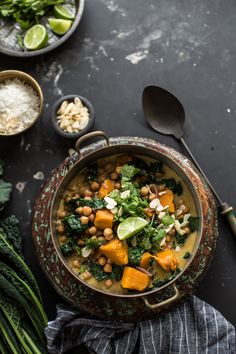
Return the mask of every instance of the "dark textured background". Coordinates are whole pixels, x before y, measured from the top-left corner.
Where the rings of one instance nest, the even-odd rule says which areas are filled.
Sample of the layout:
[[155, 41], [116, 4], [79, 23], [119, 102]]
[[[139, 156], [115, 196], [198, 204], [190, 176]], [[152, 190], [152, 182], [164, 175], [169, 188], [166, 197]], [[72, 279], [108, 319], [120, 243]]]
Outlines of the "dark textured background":
[[[236, 3], [232, 0], [225, 1], [209, 0], [172, 0], [158, 1], [150, 0], [86, 0], [83, 19], [75, 34], [60, 48], [44, 56], [30, 59], [17, 59], [0, 55], [0, 69], [18, 69], [30, 73], [39, 81], [45, 96], [45, 109], [39, 122], [24, 135], [14, 138], [0, 138], [0, 155], [6, 162], [7, 168], [5, 178], [14, 184], [13, 196], [7, 211], [13, 212], [20, 218], [24, 240], [24, 254], [36, 276], [42, 291], [50, 320], [55, 316], [55, 304], [61, 300], [41, 273], [34, 254], [31, 237], [31, 209], [43, 181], [35, 179], [35, 175], [40, 171], [47, 177], [52, 169], [67, 155], [69, 147], [73, 146], [72, 142], [65, 141], [54, 132], [50, 118], [52, 104], [62, 95], [73, 93], [83, 95], [92, 101], [96, 114], [96, 121], [94, 129], [104, 130], [109, 136], [130, 135], [154, 138], [181, 151], [184, 151], [173, 138], [159, 135], [149, 129], [144, 119], [141, 107], [141, 97], [143, 88], [149, 84], [156, 84], [164, 87], [175, 94], [183, 103], [186, 113], [185, 138], [205, 172], [223, 199], [236, 206], [236, 162], [235, 158], [236, 146], [236, 81], [235, 74], [236, 52]], [[214, 306], [229, 320], [236, 326], [236, 243], [228, 227], [220, 217], [219, 222], [220, 234], [215, 258], [207, 275], [197, 292], [198, 296]], [[25, 189], [20, 194], [18, 182], [25, 182]]]

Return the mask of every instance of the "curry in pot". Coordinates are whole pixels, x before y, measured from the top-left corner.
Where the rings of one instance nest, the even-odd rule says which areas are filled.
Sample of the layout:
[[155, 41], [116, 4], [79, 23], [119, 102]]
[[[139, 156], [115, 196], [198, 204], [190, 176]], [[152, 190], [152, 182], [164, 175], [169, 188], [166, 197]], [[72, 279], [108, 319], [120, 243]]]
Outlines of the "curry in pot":
[[176, 277], [191, 256], [197, 236], [197, 231], [199, 223], [193, 198], [188, 188], [175, 172], [162, 162], [139, 156], [118, 155], [102, 159], [82, 170], [78, 174], [71, 182], [64, 193], [57, 213], [56, 228], [61, 251], [66, 259], [71, 270], [89, 285], [95, 288], [115, 294], [128, 294], [144, 292], [160, 287]]

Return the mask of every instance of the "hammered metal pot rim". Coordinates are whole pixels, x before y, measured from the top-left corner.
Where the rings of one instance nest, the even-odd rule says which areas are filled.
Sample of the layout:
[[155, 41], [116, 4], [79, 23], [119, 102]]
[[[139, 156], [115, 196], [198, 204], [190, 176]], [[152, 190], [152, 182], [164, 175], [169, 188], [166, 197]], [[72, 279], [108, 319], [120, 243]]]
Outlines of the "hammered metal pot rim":
[[[51, 236], [53, 243], [55, 249], [60, 260], [68, 271], [72, 274], [75, 279], [80, 282], [87, 287], [91, 289], [104, 295], [109, 296], [121, 298], [132, 298], [143, 297], [156, 294], [158, 292], [173, 285], [185, 272], [192, 262], [198, 250], [199, 245], [202, 237], [203, 227], [203, 213], [200, 199], [197, 190], [194, 186], [191, 180], [183, 169], [182, 167], [178, 166], [176, 162], [171, 157], [164, 153], [158, 151], [151, 148], [137, 145], [127, 144], [121, 144], [119, 145], [111, 145], [107, 147], [103, 147], [96, 151], [90, 153], [75, 162], [73, 166], [67, 173], [60, 182], [56, 190], [51, 204], [50, 213], [50, 228]], [[57, 242], [57, 238], [53, 230], [53, 215], [56, 198], [58, 198], [58, 194], [65, 179], [72, 174], [72, 171], [75, 171], [81, 163], [82, 161], [90, 159], [94, 157], [93, 161], [97, 160], [96, 156], [98, 152], [108, 151], [108, 149], [115, 149], [120, 146], [122, 149], [134, 147], [135, 146], [139, 149], [143, 150], [143, 155], [147, 157], [149, 156], [144, 152], [149, 152], [155, 155], [162, 155], [163, 159], [168, 160], [177, 167], [175, 168], [181, 170], [183, 174], [196, 193], [195, 197], [193, 196], [196, 205], [196, 198], [197, 196], [198, 209], [200, 209], [200, 217], [201, 221], [200, 228], [194, 247], [191, 257], [184, 267], [176, 277], [172, 280], [161, 287], [153, 289], [149, 291], [135, 294], [123, 294], [111, 293], [101, 290], [89, 285], [76, 275], [70, 268], [67, 263], [66, 260], [60, 251]], [[119, 154], [119, 152], [107, 154], [109, 156]], [[163, 144], [157, 143], [161, 146], [165, 146]], [[168, 149], [173, 150], [172, 148], [165, 147]], [[159, 160], [161, 158], [155, 157]]]

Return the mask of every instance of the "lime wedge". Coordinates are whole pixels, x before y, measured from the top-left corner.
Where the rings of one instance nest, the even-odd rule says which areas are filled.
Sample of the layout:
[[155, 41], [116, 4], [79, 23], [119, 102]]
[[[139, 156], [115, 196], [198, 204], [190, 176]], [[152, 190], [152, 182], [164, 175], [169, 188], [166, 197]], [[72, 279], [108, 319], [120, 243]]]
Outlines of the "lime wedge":
[[119, 224], [117, 231], [118, 238], [121, 240], [123, 240], [133, 236], [137, 233], [141, 231], [148, 223], [146, 220], [140, 217], [129, 217]]
[[54, 13], [57, 18], [69, 20], [73, 20], [75, 16], [66, 8], [62, 5], [59, 4], [54, 6]]
[[70, 28], [72, 24], [72, 22], [71, 20], [67, 20], [54, 18], [49, 18], [48, 21], [51, 28], [53, 32], [54, 32], [59, 35], [62, 35], [66, 33]]
[[36, 50], [45, 47], [48, 41], [48, 34], [46, 29], [43, 25], [37, 24], [33, 26], [26, 32], [26, 33], [24, 37], [24, 45], [26, 49], [31, 50]]

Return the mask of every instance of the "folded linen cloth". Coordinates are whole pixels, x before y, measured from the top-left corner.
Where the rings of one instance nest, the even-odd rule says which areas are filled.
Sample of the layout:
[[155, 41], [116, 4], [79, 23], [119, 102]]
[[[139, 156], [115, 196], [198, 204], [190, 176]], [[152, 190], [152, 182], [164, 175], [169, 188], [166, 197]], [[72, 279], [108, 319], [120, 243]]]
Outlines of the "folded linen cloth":
[[[62, 354], [73, 348], [77, 348], [83, 343], [90, 353], [105, 354], [129, 354], [133, 353], [144, 354], [153, 354], [158, 353], [165, 354], [169, 353], [173, 354], [177, 353], [182, 354], [204, 354], [236, 354], [235, 335], [235, 329], [218, 311], [208, 304], [192, 295], [186, 302], [171, 310], [171, 311], [152, 320], [147, 320], [135, 323], [127, 323], [112, 321], [95, 320], [79, 312], [71, 307], [67, 307], [60, 305], [57, 306], [57, 318], [53, 321], [48, 323], [46, 331], [49, 353]], [[80, 353], [79, 350], [74, 353]]]

